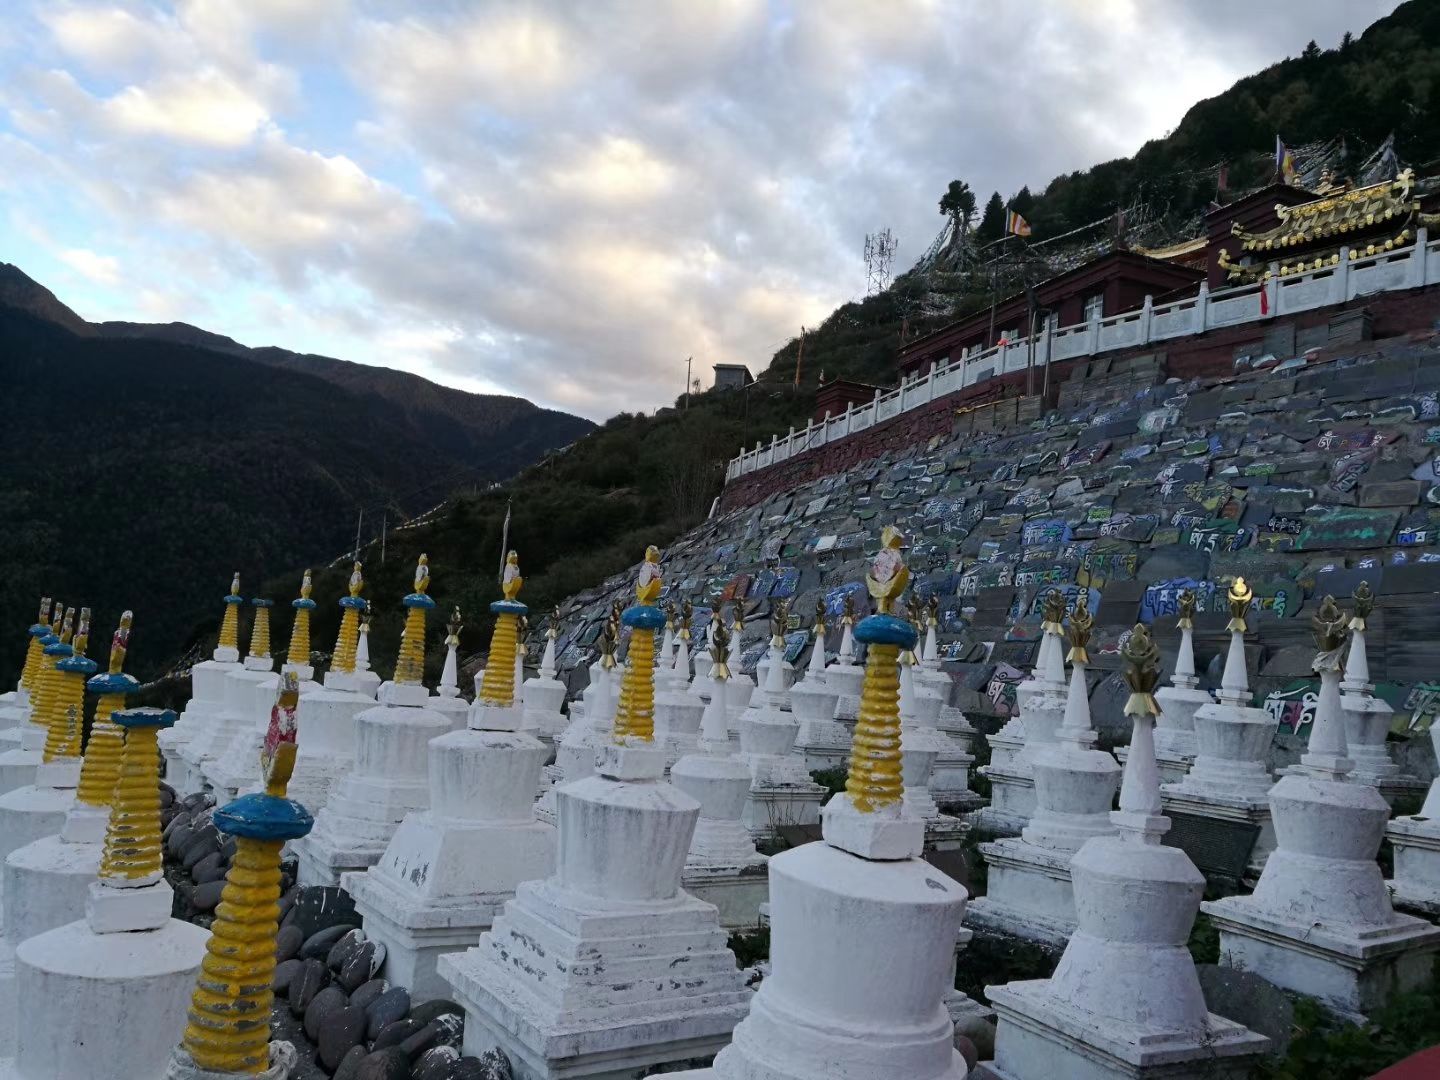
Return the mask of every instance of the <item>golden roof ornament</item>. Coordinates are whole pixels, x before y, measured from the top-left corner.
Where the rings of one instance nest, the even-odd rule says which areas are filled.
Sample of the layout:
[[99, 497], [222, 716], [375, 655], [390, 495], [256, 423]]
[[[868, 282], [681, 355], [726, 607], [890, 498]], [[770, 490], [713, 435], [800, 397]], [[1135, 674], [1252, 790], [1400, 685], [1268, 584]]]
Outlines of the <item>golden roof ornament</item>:
[[1368, 581], [1362, 580], [1355, 589], [1352, 595], [1354, 606], [1354, 613], [1350, 620], [1349, 627], [1355, 631], [1364, 632], [1366, 628], [1366, 622], [1374, 606], [1374, 598]]
[[1127, 665], [1124, 677], [1131, 692], [1124, 708], [1125, 715], [1136, 717], [1156, 717], [1161, 713], [1161, 709], [1153, 694], [1160, 678], [1160, 653], [1144, 624], [1136, 624], [1121, 651], [1121, 657]]
[[1057, 589], [1051, 589], [1047, 594], [1043, 603], [1042, 630], [1047, 633], [1063, 635], [1064, 631], [1062, 623], [1065, 617], [1066, 609], [1064, 593]]
[[1228, 589], [1227, 596], [1231, 617], [1226, 627], [1227, 631], [1244, 633], [1248, 629], [1245, 619], [1253, 599], [1253, 591], [1243, 578], [1237, 576]]
[[876, 605], [877, 612], [883, 614], [890, 613], [895, 600], [903, 593], [909, 580], [910, 573], [903, 560], [901, 550], [904, 540], [903, 534], [892, 525], [886, 525], [881, 534], [881, 548], [872, 561], [870, 570], [866, 578], [867, 588]]
[[1089, 664], [1087, 647], [1093, 628], [1093, 618], [1088, 609], [1088, 605], [1082, 600], [1077, 602], [1071, 611], [1066, 629], [1070, 647], [1066, 660], [1072, 664]]

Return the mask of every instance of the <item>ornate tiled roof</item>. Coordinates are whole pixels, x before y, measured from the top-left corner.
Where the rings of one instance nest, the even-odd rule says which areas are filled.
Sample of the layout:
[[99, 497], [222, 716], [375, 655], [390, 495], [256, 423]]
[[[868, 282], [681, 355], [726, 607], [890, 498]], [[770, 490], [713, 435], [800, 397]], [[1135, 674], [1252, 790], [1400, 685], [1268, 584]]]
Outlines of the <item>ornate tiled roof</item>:
[[1419, 207], [1419, 201], [1412, 198], [1413, 172], [1407, 169], [1395, 179], [1293, 206], [1277, 204], [1274, 210], [1281, 223], [1275, 228], [1264, 232], [1249, 232], [1236, 223], [1231, 230], [1239, 240], [1241, 252], [1275, 252], [1278, 257], [1287, 249], [1300, 247], [1330, 238], [1363, 231], [1388, 222], [1397, 225], [1407, 224]]

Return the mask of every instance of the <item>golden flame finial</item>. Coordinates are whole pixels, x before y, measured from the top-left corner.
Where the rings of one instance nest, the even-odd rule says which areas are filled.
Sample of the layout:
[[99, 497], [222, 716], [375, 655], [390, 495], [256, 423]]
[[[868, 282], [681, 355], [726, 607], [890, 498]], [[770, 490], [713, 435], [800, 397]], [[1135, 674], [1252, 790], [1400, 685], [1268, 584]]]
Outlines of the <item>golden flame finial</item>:
[[418, 559], [413, 584], [415, 593], [423, 595], [427, 594], [430, 582], [430, 574], [427, 555], [422, 553]]
[[1177, 629], [1193, 629], [1193, 620], [1196, 610], [1197, 598], [1193, 590], [1187, 588], [1182, 590], [1177, 600]]
[[522, 588], [524, 580], [520, 572], [518, 561], [518, 553], [512, 550], [507, 553], [505, 570], [502, 576], [502, 592], [505, 600], [515, 600]]
[[823, 597], [816, 600], [814, 623], [813, 629], [817, 639], [822, 638], [826, 631], [826, 611], [825, 602]]
[[303, 573], [300, 594], [300, 599], [310, 599], [313, 587], [312, 572], [307, 568]]
[[357, 560], [353, 564], [348, 586], [350, 596], [358, 598], [364, 586], [362, 571], [362, 563]]
[[661, 554], [658, 547], [651, 545], [646, 548], [643, 562], [639, 572], [635, 589], [638, 602], [643, 605], [653, 605], [663, 589], [663, 582], [660, 565]]
[[1062, 623], [1065, 617], [1066, 609], [1064, 593], [1057, 589], [1051, 589], [1047, 594], [1043, 603], [1042, 629], [1046, 632], [1059, 635], [1064, 633]]
[[1243, 578], [1237, 576], [1228, 589], [1227, 598], [1232, 616], [1226, 627], [1227, 631], [1237, 631], [1242, 633], [1247, 630], [1245, 619], [1253, 599], [1253, 591]]
[[457, 604], [453, 609], [452, 614], [447, 624], [447, 636], [444, 643], [448, 646], [453, 645], [459, 647], [459, 635], [463, 628], [461, 611]]
[[122, 672], [128, 649], [128, 643], [133, 620], [133, 613], [127, 610], [122, 614], [119, 624], [112, 637], [108, 671], [112, 674], [118, 674]]
[[233, 573], [230, 595], [235, 596], [240, 595], [240, 575], [238, 571]]
[[1355, 589], [1352, 595], [1354, 606], [1354, 612], [1349, 625], [1352, 630], [1363, 632], [1366, 628], [1366, 621], [1374, 606], [1374, 598], [1368, 581], [1362, 580]]
[[80, 612], [78, 627], [73, 640], [73, 654], [84, 657], [88, 649], [88, 641], [90, 632], [91, 608], [83, 607]]
[[1121, 650], [1121, 656], [1128, 666], [1124, 676], [1131, 692], [1124, 709], [1125, 715], [1154, 717], [1160, 715], [1161, 709], [1153, 694], [1160, 677], [1160, 653], [1144, 624], [1136, 624], [1124, 646]]
[[1082, 600], [1078, 600], [1069, 615], [1067, 630], [1068, 639], [1071, 647], [1066, 659], [1073, 664], [1088, 664], [1087, 646], [1093, 629], [1093, 618], [1088, 609], [1088, 605]]
[[713, 663], [711, 677], [718, 679], [727, 679], [730, 675], [727, 662], [731, 635], [729, 630], [717, 614], [713, 621], [713, 637], [710, 652]]
[[1337, 604], [1333, 596], [1326, 595], [1312, 619], [1312, 627], [1317, 647], [1322, 654], [1336, 653], [1346, 641], [1346, 632], [1348, 620]]
[[783, 598], [772, 601], [770, 617], [771, 633], [771, 646], [784, 648], [785, 643], [785, 635], [788, 630], [789, 614], [789, 601]]
[[904, 590], [909, 580], [909, 571], [904, 562], [901, 553], [904, 537], [894, 526], [886, 525], [881, 534], [881, 548], [872, 561], [870, 570], [866, 578], [867, 587], [879, 613], [890, 613], [896, 599]]

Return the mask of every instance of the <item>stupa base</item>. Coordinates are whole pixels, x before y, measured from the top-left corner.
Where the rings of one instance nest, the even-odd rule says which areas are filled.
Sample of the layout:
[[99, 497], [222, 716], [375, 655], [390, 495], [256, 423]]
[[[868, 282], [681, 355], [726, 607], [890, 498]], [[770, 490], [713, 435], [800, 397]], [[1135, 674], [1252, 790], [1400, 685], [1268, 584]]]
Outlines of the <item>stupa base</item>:
[[1440, 821], [1424, 817], [1408, 816], [1391, 819], [1385, 832], [1393, 847], [1395, 878], [1387, 882], [1394, 906], [1413, 913], [1432, 917], [1440, 914]]
[[726, 930], [749, 929], [758, 926], [760, 921], [760, 907], [768, 901], [769, 891], [767, 864], [761, 857], [760, 861], [742, 865], [719, 865], [687, 863], [682, 878], [682, 886], [685, 892], [699, 900], [713, 905], [718, 909], [720, 925]]
[[[181, 1039], [195, 979], [210, 932], [174, 919], [157, 929], [130, 933], [96, 934], [84, 920], [64, 925], [23, 942], [16, 950], [16, 1058], [0, 1066], [2, 1080], [143, 1080], [162, 1076], [173, 1049]], [[76, 1039], [76, 1023], [83, 1023], [87, 1038]]]
[[746, 802], [742, 821], [756, 842], [777, 837], [780, 828], [790, 827], [819, 824], [821, 804], [827, 792], [824, 787], [809, 781], [803, 782], [771, 784], [758, 784], [752, 787]]
[[977, 829], [996, 836], [1017, 836], [1029, 822], [1035, 811], [1036, 803], [1034, 780], [1028, 773], [1006, 768], [999, 768], [993, 765], [984, 767], [983, 772], [991, 783], [991, 803], [976, 812], [970, 817], [970, 824]]
[[75, 801], [77, 791], [73, 788], [36, 787], [32, 786], [15, 789], [0, 797], [0, 860], [6, 859], [13, 852], [45, 837], [58, 834], [64, 826], [67, 813]]
[[[552, 880], [523, 883], [490, 932], [472, 951], [440, 958], [438, 972], [453, 989], [452, 997], [466, 1008], [464, 1052], [473, 1055], [498, 1045], [511, 1061], [515, 1080], [632, 1080], [656, 1065], [703, 1063], [726, 1045], [751, 1003], [712, 906], [682, 893], [672, 900], [654, 903], [613, 901], [560, 889]], [[558, 973], [536, 986], [532, 970]], [[677, 980], [676, 965], [684, 965], [683, 983]]]
[[972, 899], [967, 907], [965, 925], [971, 929], [1017, 937], [1055, 948], [1063, 948], [1078, 927], [1070, 867], [1074, 852], [1045, 849], [1013, 837], [979, 845], [987, 865], [988, 882], [986, 895]]
[[1268, 1045], [1269, 1040], [1215, 1014], [1208, 1014], [1204, 1030], [1169, 1032], [1080, 1011], [1054, 999], [1047, 992], [1048, 980], [1035, 980], [988, 988], [987, 993], [999, 1017], [995, 1060], [979, 1065], [971, 1076], [991, 1080], [1208, 1080], [1244, 1080]]
[[[235, 1080], [237, 1074], [232, 1072], [216, 1072], [200, 1068], [183, 1047], [178, 1046], [173, 1049], [163, 1080]], [[297, 1060], [296, 1050], [290, 1043], [272, 1043], [270, 1045], [270, 1067], [260, 1073], [244, 1074], [247, 1080], [287, 1080]]]
[[0, 754], [0, 795], [4, 795], [24, 787], [33, 786], [36, 772], [43, 760], [43, 751], [26, 749], [17, 744], [14, 748]]
[[[1195, 757], [1194, 753], [1166, 752], [1156, 746], [1156, 761], [1159, 773], [1159, 777], [1161, 785], [1179, 784], [1188, 773]], [[1113, 749], [1113, 754], [1123, 767], [1129, 755], [1129, 746], [1120, 746]]]
[[1383, 1004], [1391, 995], [1427, 985], [1436, 953], [1440, 951], [1440, 928], [1413, 917], [1395, 913], [1389, 924], [1359, 929], [1282, 918], [1262, 907], [1249, 896], [1236, 896], [1200, 905], [1220, 933], [1221, 965], [1254, 973], [1284, 989], [1310, 996], [1345, 1019], [1358, 1020]]

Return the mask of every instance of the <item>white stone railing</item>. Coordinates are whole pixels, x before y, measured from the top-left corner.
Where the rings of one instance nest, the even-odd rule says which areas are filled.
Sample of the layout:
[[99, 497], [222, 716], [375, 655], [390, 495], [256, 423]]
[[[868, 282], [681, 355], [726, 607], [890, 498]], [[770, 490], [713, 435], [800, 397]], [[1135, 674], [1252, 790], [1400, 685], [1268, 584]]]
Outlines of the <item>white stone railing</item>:
[[[1358, 297], [1440, 283], [1440, 240], [1429, 242], [1426, 228], [1420, 227], [1414, 245], [1395, 251], [1351, 259], [1343, 249], [1338, 264], [1301, 274], [1211, 292], [1203, 282], [1197, 295], [1156, 307], [1149, 296], [1139, 310], [1036, 334], [1033, 363], [1040, 370], [1048, 362], [1060, 362], [1341, 303]], [[861, 431], [939, 398], [1007, 373], [1024, 370], [1031, 362], [1029, 337], [946, 362], [933, 362], [928, 372], [887, 392], [877, 388], [873, 401], [860, 407], [847, 404], [844, 414], [807, 425], [742, 452], [727, 464], [727, 482]], [[1266, 292], [1268, 315], [1261, 315], [1261, 291]]]

